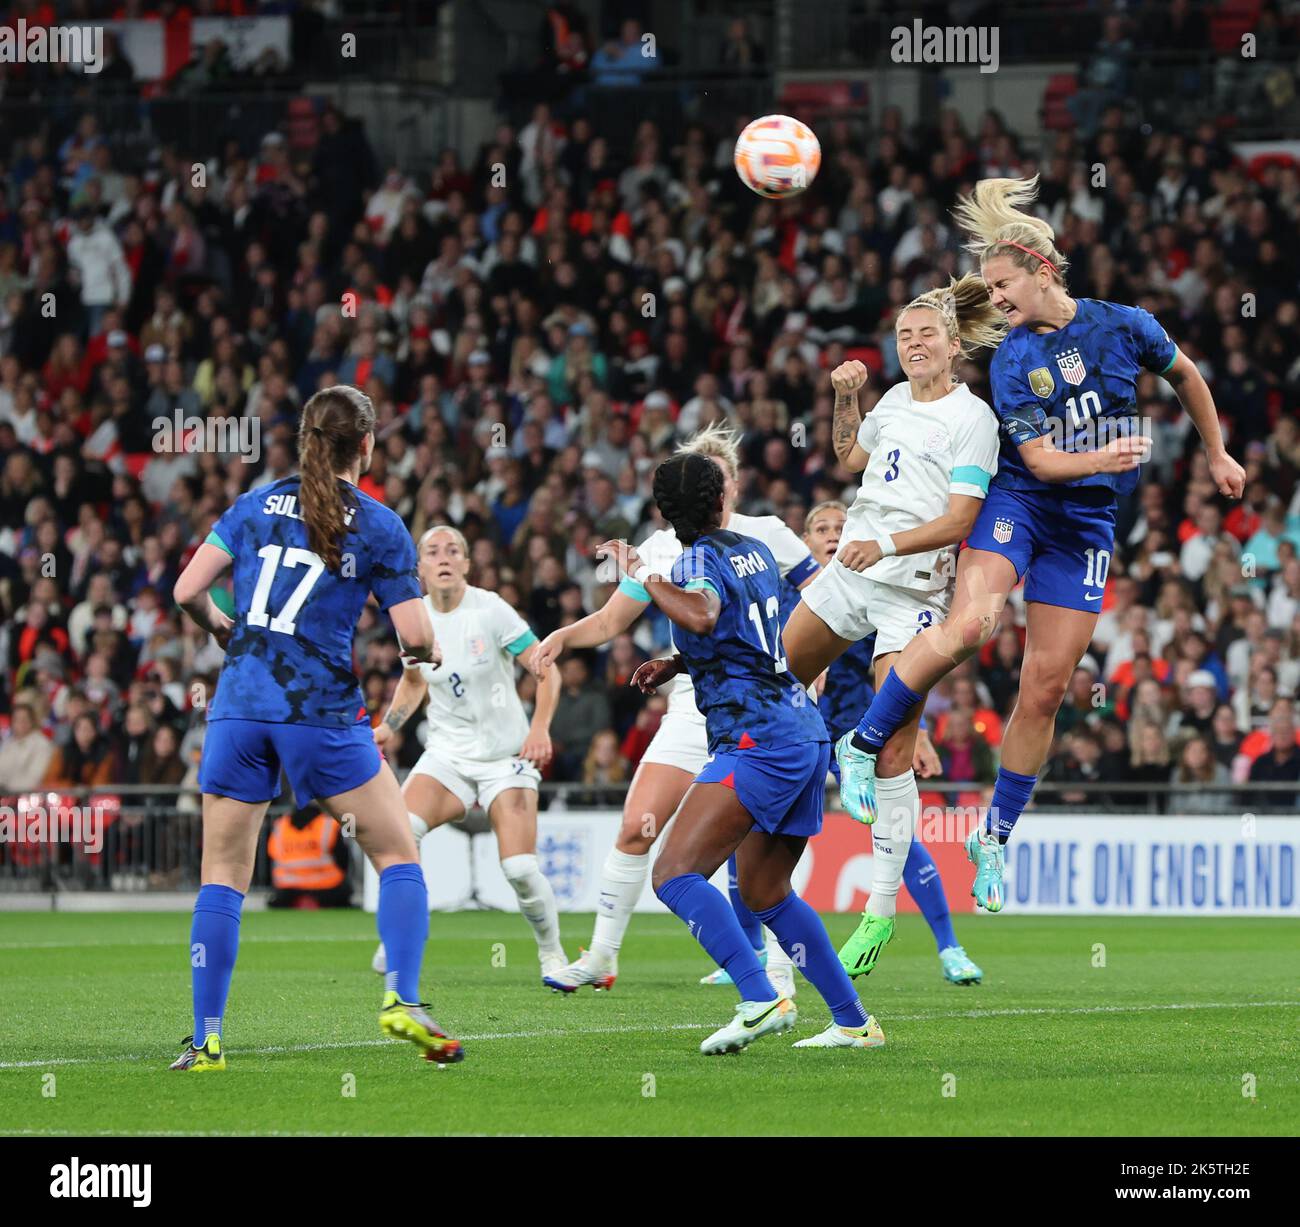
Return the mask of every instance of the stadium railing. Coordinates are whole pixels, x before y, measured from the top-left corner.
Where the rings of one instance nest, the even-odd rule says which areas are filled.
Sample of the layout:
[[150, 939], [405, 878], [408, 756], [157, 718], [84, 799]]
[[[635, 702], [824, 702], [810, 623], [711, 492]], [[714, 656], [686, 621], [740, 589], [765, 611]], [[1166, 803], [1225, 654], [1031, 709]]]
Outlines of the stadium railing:
[[[0, 790], [0, 894], [103, 891], [133, 893], [193, 891], [199, 883], [202, 840], [201, 797], [197, 792], [173, 786], [139, 785], [88, 789], [44, 789], [17, 795]], [[1281, 783], [1218, 786], [1105, 782], [1077, 783], [1045, 780], [1037, 787], [1033, 813], [1074, 816], [1088, 812], [1153, 816], [1171, 820], [1206, 813], [1295, 814], [1298, 785]], [[553, 816], [571, 810], [599, 810], [609, 812], [611, 838], [625, 795], [625, 786], [595, 786], [578, 783], [543, 783], [542, 809]], [[971, 783], [925, 780], [921, 791], [929, 804], [937, 793], [954, 810], [988, 799], [987, 790]], [[252, 887], [268, 888], [271, 874], [265, 846], [270, 823], [265, 823], [259, 845]], [[296, 808], [287, 795], [270, 804], [270, 819], [291, 812]], [[1224, 804], [1205, 808], [1206, 794], [1221, 798]], [[838, 795], [828, 792], [828, 810], [838, 810]], [[1179, 797], [1189, 798], [1190, 807], [1179, 810]]]

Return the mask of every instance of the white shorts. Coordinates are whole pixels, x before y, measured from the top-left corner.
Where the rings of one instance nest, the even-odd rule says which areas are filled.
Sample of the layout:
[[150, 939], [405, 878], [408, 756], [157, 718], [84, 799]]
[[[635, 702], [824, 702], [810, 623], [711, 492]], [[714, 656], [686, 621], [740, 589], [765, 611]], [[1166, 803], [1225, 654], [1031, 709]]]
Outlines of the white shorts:
[[941, 623], [947, 617], [953, 586], [931, 592], [907, 589], [881, 583], [848, 568], [836, 560], [826, 567], [801, 592], [802, 600], [834, 633], [844, 639], [857, 642], [876, 632], [875, 657], [902, 650], [915, 634], [929, 626]]
[[707, 727], [704, 718], [696, 712], [686, 712], [669, 710], [665, 714], [656, 733], [641, 759], [641, 763], [654, 763], [678, 768], [694, 776], [702, 770], [709, 756]]
[[438, 750], [426, 749], [412, 769], [410, 775], [426, 775], [440, 783], [461, 801], [467, 812], [476, 802], [487, 812], [499, 794], [513, 788], [525, 788], [536, 792], [541, 778], [540, 772], [530, 761], [516, 757], [482, 760], [454, 757]]

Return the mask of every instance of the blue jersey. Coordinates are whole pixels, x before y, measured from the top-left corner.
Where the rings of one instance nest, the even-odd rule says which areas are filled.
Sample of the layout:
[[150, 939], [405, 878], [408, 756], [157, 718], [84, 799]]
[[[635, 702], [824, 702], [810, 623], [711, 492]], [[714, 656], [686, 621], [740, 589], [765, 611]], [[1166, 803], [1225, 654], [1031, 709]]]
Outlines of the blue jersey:
[[342, 544], [343, 564], [337, 573], [327, 570], [322, 559], [310, 551], [307, 528], [298, 509], [299, 477], [293, 476], [242, 495], [215, 525], [208, 539], [233, 557], [234, 627], [208, 720], [237, 719], [334, 727], [352, 725], [365, 714], [360, 687], [352, 666], [353, 635], [364, 604], [372, 592], [382, 608], [420, 597], [414, 543], [398, 515], [346, 482], [344, 493], [351, 505], [348, 532]]
[[1133, 491], [1140, 477], [1137, 468], [1125, 474], [1096, 474], [1065, 483], [1046, 483], [1030, 474], [1017, 449], [1033, 439], [1051, 434], [1061, 451], [1095, 450], [1122, 435], [1142, 433], [1136, 429], [1136, 382], [1142, 368], [1163, 374], [1174, 364], [1177, 348], [1157, 320], [1143, 309], [1090, 299], [1078, 299], [1075, 317], [1061, 329], [1039, 334], [1023, 326], [1015, 327], [997, 348], [989, 368], [993, 406], [999, 420], [1002, 442], [994, 486], [1022, 492], [1088, 486], [1105, 488], [1118, 495]]
[[811, 698], [787, 670], [781, 644], [781, 580], [775, 559], [766, 544], [723, 529], [702, 536], [681, 554], [672, 567], [671, 581], [686, 590], [711, 589], [722, 604], [715, 627], [709, 635], [696, 635], [674, 625], [674, 640], [694, 684], [698, 708], [705, 715], [711, 753], [754, 746], [773, 747], [828, 740], [826, 730]]

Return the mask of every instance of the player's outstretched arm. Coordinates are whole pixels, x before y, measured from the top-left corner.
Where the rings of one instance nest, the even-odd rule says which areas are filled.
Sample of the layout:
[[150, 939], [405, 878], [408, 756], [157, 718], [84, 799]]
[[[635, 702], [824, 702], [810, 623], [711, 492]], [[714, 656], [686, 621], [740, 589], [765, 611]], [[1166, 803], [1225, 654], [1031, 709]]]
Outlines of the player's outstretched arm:
[[644, 573], [648, 570], [633, 546], [622, 540], [613, 540], [602, 543], [596, 550], [597, 556], [611, 558], [617, 563], [620, 575], [629, 575], [643, 584], [652, 601], [675, 624], [693, 634], [706, 635], [712, 633], [722, 606], [719, 597], [711, 588], [686, 591], [662, 576]]
[[1196, 428], [1206, 449], [1211, 474], [1221, 495], [1238, 499], [1242, 498], [1245, 475], [1242, 466], [1227, 453], [1224, 443], [1217, 413], [1210, 390], [1195, 363], [1179, 350], [1171, 368], [1163, 376], [1174, 389], [1179, 401]]
[[[894, 535], [885, 542], [878, 540], [848, 542], [836, 557], [838, 562], [856, 572], [861, 572], [887, 556], [916, 554], [957, 544], [968, 536], [973, 528], [983, 501], [975, 496], [951, 494], [946, 512], [941, 516], [918, 527]], [[892, 552], [887, 554], [886, 547], [891, 544]]]
[[1120, 437], [1111, 441], [1106, 447], [1094, 450], [1074, 452], [1063, 451], [1057, 448], [1049, 435], [1043, 435], [1019, 446], [1018, 451], [1028, 470], [1040, 480], [1047, 482], [1066, 482], [1102, 473], [1123, 473], [1138, 468], [1149, 455], [1152, 439], [1147, 436]]
[[203, 542], [174, 585], [173, 595], [177, 605], [198, 625], [216, 638], [223, 648], [227, 645], [234, 622], [216, 607], [209, 594], [209, 589], [234, 561], [226, 550], [209, 542]]
[[564, 651], [601, 646], [626, 630], [647, 607], [647, 603], [616, 590], [603, 607], [568, 626], [557, 629], [536, 645], [538, 649], [529, 662], [529, 653], [524, 653], [521, 658], [540, 681]]

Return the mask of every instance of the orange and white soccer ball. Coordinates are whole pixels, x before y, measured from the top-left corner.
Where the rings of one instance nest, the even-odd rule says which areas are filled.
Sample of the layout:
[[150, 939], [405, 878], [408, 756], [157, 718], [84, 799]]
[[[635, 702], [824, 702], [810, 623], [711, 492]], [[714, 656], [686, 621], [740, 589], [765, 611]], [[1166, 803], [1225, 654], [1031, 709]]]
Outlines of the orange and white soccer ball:
[[734, 153], [734, 165], [742, 181], [757, 194], [772, 199], [781, 199], [797, 194], [811, 185], [820, 168], [821, 154], [819, 141], [809, 126], [790, 116], [776, 114], [761, 117], [748, 124], [737, 140]]

